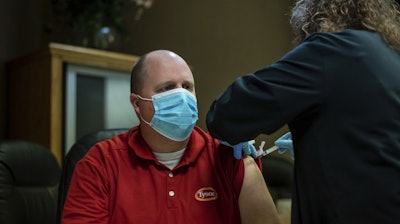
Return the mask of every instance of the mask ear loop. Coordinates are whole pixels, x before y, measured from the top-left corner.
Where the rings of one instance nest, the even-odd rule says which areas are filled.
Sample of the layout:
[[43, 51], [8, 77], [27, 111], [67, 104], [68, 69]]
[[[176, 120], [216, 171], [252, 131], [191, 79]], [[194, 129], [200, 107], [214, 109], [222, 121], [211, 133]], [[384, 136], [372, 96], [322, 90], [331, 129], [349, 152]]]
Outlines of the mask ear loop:
[[[154, 101], [152, 99], [148, 98], [141, 97], [139, 94], [136, 94], [140, 100], [147, 101]], [[151, 123], [146, 121], [142, 116], [140, 112], [140, 116], [139, 116], [141, 120], [151, 127], [152, 127]]]
[[136, 94], [140, 100], [149, 101], [154, 101], [152, 99], [148, 98], [141, 97], [139, 94]]

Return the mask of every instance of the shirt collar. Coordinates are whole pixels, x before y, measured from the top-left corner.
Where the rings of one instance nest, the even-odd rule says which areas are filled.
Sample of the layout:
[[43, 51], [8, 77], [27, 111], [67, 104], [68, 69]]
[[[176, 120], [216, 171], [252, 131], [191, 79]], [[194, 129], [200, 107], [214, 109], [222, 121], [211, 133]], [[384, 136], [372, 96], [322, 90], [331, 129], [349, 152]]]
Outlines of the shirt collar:
[[[184, 154], [181, 160], [175, 168], [176, 169], [182, 166], [185, 166], [196, 162], [202, 151], [205, 147], [209, 147], [209, 144], [206, 143], [208, 138], [206, 133], [198, 127], [196, 126], [192, 132], [192, 133]], [[128, 135], [129, 140], [128, 141], [129, 148], [139, 157], [145, 160], [149, 160], [159, 163], [152, 151], [143, 138], [140, 132], [139, 125], [130, 129]]]

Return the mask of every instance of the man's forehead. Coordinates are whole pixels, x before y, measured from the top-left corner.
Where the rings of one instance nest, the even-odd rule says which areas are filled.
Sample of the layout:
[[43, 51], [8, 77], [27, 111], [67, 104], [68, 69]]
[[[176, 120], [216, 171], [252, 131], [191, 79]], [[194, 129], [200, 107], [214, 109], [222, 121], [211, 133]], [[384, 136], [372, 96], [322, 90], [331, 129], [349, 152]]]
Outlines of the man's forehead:
[[149, 71], [146, 75], [147, 76], [144, 80], [145, 83], [150, 83], [154, 85], [168, 84], [173, 84], [173, 83], [177, 84], [182, 83], [194, 83], [194, 78], [191, 72], [177, 72], [175, 73], [166, 71], [164, 72], [162, 70], [155, 72], [154, 70], [153, 72]]

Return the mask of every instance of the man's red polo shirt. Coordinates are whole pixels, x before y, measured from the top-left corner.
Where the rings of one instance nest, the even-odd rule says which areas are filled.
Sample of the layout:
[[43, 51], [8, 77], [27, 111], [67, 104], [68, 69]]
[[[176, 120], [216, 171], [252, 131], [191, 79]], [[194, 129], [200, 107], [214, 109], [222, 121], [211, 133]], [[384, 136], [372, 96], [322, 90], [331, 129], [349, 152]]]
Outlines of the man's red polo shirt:
[[244, 168], [243, 161], [234, 159], [232, 149], [219, 144], [216, 140], [196, 126], [185, 152], [180, 162], [172, 171], [157, 161], [154, 155], [141, 136], [139, 128], [135, 127], [125, 133], [95, 145], [76, 166], [63, 212], [63, 223], [68, 224], [79, 223], [136, 224], [191, 223], [211, 224], [230, 223], [240, 223], [240, 214], [238, 204], [238, 199], [244, 176]]

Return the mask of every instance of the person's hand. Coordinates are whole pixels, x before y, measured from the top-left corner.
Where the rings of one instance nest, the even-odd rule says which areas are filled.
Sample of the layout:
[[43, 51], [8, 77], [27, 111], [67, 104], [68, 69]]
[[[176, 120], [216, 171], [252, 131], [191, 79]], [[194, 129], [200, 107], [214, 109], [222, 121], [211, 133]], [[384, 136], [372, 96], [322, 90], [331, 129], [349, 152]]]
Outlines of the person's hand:
[[274, 142], [277, 147], [279, 148], [278, 151], [279, 154], [283, 154], [285, 151], [289, 150], [291, 157], [294, 161], [294, 152], [291, 133], [292, 132], [288, 132], [280, 137]]
[[256, 158], [258, 157], [256, 149], [254, 145], [252, 145], [256, 142], [253, 140], [249, 141], [240, 143], [235, 145], [231, 145], [227, 142], [220, 140], [219, 141], [220, 143], [228, 146], [233, 147], [233, 154], [236, 159], [241, 159], [244, 153], [246, 155], [250, 155], [254, 158]]

